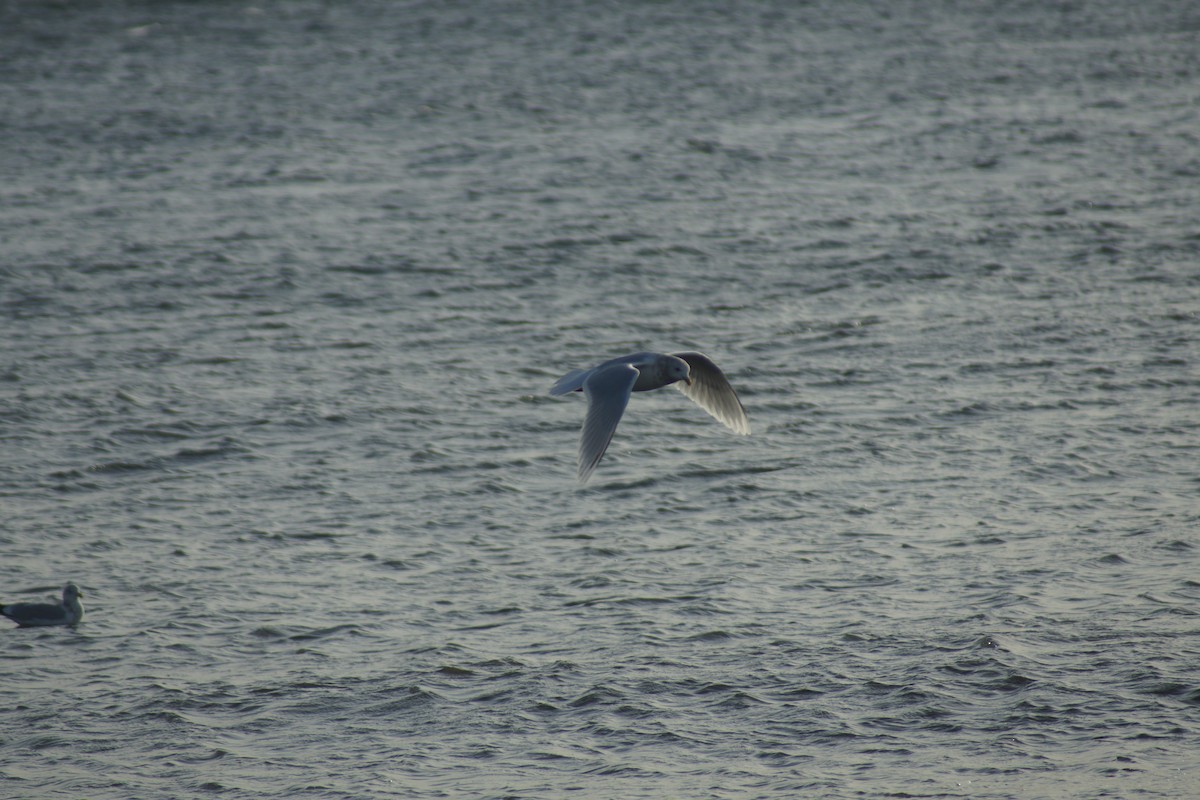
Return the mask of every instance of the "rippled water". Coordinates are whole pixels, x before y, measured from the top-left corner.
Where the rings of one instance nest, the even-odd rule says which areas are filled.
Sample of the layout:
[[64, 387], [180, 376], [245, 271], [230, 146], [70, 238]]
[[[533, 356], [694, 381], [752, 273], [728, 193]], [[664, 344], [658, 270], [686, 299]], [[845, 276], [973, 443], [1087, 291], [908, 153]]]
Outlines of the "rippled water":
[[[10, 3], [0, 7], [0, 554], [0, 600], [30, 599], [78, 581], [89, 613], [78, 629], [0, 630], [0, 794], [12, 798], [310, 797], [734, 798], [767, 797], [1183, 798], [1200, 782], [1200, 581], [1198, 569], [1200, 258], [1200, 15], [1192, 3], [742, 3]], [[672, 390], [635, 396], [606, 458], [585, 489], [573, 481], [582, 398], [545, 395], [560, 373], [637, 349], [704, 350], [723, 366], [746, 403], [755, 435], [734, 437]]]

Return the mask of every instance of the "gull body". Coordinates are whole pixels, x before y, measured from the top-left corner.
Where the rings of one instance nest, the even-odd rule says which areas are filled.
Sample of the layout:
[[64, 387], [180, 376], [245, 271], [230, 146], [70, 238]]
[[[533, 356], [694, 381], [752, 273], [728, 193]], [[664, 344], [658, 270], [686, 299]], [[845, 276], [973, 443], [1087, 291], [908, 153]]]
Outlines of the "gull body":
[[563, 395], [575, 391], [582, 391], [588, 399], [588, 409], [582, 429], [579, 450], [578, 475], [580, 481], [585, 482], [600, 461], [611, 440], [632, 392], [655, 390], [672, 384], [708, 413], [736, 433], [749, 435], [750, 427], [743, 406], [724, 374], [710, 358], [698, 352], [665, 353], [641, 352], [609, 360], [589, 369], [574, 370], [561, 377], [550, 390], [550, 395]]
[[74, 583], [69, 583], [63, 588], [62, 603], [35, 603], [29, 602], [10, 604], [0, 604], [0, 614], [15, 622], [21, 627], [38, 627], [68, 625], [75, 625], [82, 619], [84, 612], [80, 598], [84, 595]]

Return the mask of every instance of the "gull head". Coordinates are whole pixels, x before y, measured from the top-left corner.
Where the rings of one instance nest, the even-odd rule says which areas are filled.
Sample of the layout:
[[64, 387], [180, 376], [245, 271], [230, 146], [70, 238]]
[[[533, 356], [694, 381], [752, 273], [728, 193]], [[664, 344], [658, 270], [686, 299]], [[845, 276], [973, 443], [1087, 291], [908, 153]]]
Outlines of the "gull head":
[[680, 358], [673, 356], [666, 356], [664, 360], [663, 371], [664, 385], [680, 381], [684, 381], [689, 387], [692, 383], [692, 379], [690, 373], [690, 367], [687, 362]]

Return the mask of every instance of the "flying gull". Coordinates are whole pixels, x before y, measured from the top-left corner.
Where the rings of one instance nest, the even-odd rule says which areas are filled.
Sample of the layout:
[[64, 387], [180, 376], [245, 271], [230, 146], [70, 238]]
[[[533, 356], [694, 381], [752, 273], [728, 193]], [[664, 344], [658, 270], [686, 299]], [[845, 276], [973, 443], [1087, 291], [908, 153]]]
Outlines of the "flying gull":
[[749, 423], [739, 398], [721, 370], [709, 357], [695, 351], [670, 354], [641, 352], [606, 361], [592, 368], [571, 371], [557, 381], [549, 393], [556, 396], [582, 390], [588, 401], [588, 409], [582, 429], [579, 449], [578, 476], [580, 482], [585, 482], [604, 455], [629, 400], [631, 392], [654, 390], [672, 384], [709, 414], [734, 432], [745, 435], [750, 433]]

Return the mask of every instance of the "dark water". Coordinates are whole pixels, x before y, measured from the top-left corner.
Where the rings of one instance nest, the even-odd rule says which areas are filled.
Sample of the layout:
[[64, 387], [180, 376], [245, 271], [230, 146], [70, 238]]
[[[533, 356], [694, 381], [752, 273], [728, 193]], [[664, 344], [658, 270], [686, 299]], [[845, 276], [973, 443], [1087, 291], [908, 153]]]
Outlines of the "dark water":
[[[1194, 3], [354, 3], [3, 3], [0, 13], [0, 600], [30, 599], [78, 581], [89, 613], [78, 630], [0, 630], [0, 796], [16, 798], [564, 798], [1183, 798], [1200, 783], [1200, 503], [1200, 11]], [[545, 396], [558, 374], [638, 349], [704, 350], [726, 369], [748, 408], [755, 435], [734, 437], [671, 390], [635, 397], [605, 460], [584, 490], [573, 481], [582, 398]]]

